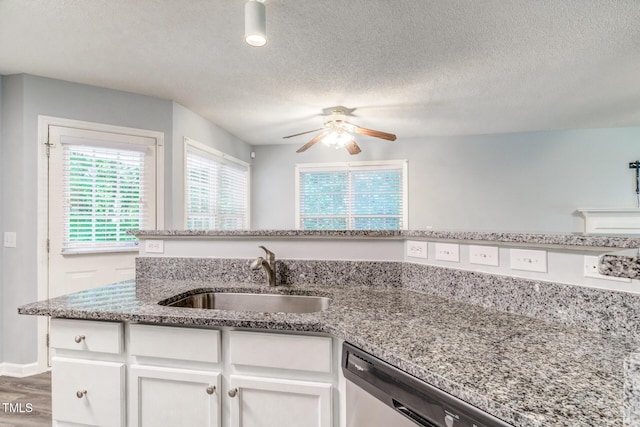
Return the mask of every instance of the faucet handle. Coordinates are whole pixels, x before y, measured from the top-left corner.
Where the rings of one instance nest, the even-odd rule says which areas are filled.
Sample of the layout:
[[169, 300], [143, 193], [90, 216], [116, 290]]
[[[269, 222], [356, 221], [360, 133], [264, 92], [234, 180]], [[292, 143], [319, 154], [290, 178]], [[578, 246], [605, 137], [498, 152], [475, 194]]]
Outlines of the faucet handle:
[[269, 250], [264, 246], [263, 247], [262, 245], [258, 247], [262, 249], [265, 251], [266, 255], [268, 261], [274, 261], [275, 259], [275, 254]]

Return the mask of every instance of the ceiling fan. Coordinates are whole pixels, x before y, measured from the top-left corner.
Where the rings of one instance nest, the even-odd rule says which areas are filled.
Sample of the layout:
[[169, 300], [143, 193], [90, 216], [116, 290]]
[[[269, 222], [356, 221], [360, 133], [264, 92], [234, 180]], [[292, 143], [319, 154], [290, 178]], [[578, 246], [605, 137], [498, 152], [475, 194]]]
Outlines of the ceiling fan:
[[347, 119], [347, 109], [342, 107], [335, 107], [325, 119], [324, 126], [318, 129], [303, 132], [283, 137], [284, 138], [289, 138], [320, 131], [321, 132], [295, 152], [299, 153], [303, 152], [315, 144], [320, 141], [329, 146], [333, 146], [336, 148], [344, 148], [352, 155], [358, 154], [362, 151], [355, 141], [354, 134], [360, 134], [392, 141], [396, 141], [396, 135], [388, 133], [361, 127], [350, 123]]

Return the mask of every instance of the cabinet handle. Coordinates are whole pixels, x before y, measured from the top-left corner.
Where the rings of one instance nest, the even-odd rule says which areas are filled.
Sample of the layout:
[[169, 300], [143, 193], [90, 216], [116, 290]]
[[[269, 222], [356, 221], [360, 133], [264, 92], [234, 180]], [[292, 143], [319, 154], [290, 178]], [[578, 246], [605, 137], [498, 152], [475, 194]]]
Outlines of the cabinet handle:
[[83, 335], [78, 335], [76, 337], [75, 335], [74, 341], [77, 343], [81, 343], [84, 339], [85, 341], [85, 336]]
[[76, 397], [80, 399], [87, 395], [87, 391], [85, 390], [80, 390], [76, 392]]
[[234, 398], [237, 394], [238, 390], [239, 389], [235, 388], [231, 390], [229, 390], [228, 395], [232, 398]]
[[211, 395], [215, 393], [216, 389], [216, 387], [214, 386], [208, 386], [206, 390], [207, 394]]

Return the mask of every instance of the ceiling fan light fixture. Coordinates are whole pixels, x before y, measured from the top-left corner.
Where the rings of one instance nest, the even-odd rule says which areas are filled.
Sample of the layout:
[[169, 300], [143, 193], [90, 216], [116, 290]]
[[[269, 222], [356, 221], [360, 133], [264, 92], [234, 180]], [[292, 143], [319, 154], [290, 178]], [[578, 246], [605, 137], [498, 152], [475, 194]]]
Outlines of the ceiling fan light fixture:
[[343, 148], [345, 145], [354, 140], [354, 136], [346, 132], [336, 131], [332, 131], [325, 137], [322, 140], [323, 143], [328, 146], [335, 146], [335, 148]]
[[249, 46], [259, 47], [263, 46], [267, 43], [266, 32], [266, 9], [263, 0], [248, 0], [245, 5], [245, 41]]

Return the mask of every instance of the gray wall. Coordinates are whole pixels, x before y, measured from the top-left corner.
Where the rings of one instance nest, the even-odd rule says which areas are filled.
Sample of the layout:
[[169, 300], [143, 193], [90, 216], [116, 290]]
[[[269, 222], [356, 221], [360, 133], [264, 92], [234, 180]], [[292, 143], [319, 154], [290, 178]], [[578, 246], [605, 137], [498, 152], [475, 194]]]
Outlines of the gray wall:
[[171, 183], [173, 197], [172, 216], [174, 220], [171, 224], [171, 228], [184, 229], [184, 136], [216, 149], [246, 162], [250, 163], [251, 146], [199, 115], [173, 101], [173, 148], [171, 152], [173, 176]]
[[[3, 345], [4, 340], [3, 329], [3, 318], [2, 314], [3, 306], [3, 295], [4, 291], [3, 286], [3, 274], [0, 273], [0, 363], [4, 362]], [[0, 166], [4, 171], [2, 140], [3, 142], [3, 127], [2, 123], [3, 113], [2, 115], [3, 107], [3, 76], [0, 75]], [[3, 213], [3, 206], [4, 182], [5, 182], [2, 171], [0, 174], [0, 237], [3, 237], [4, 230]], [[3, 266], [4, 246], [0, 244], [0, 266]]]
[[[442, 230], [516, 231], [529, 232], [582, 232], [584, 225], [582, 217], [574, 213], [578, 208], [615, 207], [635, 207], [634, 174], [628, 167], [628, 162], [640, 159], [640, 127], [628, 128], [552, 131], [478, 136], [436, 137], [390, 142], [371, 140], [361, 142], [363, 153], [350, 157], [345, 150], [332, 150], [320, 144], [301, 154], [294, 153], [298, 146], [283, 145], [257, 146], [252, 175], [253, 193], [252, 204], [253, 228], [264, 229], [274, 228], [287, 229], [294, 228], [294, 167], [296, 163], [398, 159], [409, 159], [409, 228], [422, 229], [429, 226]], [[276, 192], [266, 190], [277, 187]], [[307, 141], [301, 138], [300, 145]]]
[[[3, 206], [4, 230], [17, 232], [18, 248], [5, 250], [1, 268], [4, 286], [4, 299], [2, 309], [4, 325], [4, 362], [17, 363], [31, 363], [37, 360], [36, 327], [36, 317], [17, 315], [17, 306], [37, 300], [36, 242], [37, 206], [37, 115], [43, 115], [160, 131], [165, 133], [166, 151], [170, 152], [172, 144], [172, 103], [165, 100], [129, 93], [27, 75], [13, 75], [4, 77], [4, 102], [3, 175], [4, 191]], [[166, 187], [165, 206], [171, 206], [172, 202], [170, 191]], [[167, 158], [165, 169], [170, 175], [170, 162]], [[171, 223], [170, 212], [167, 212], [167, 223]]]

